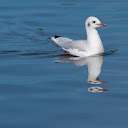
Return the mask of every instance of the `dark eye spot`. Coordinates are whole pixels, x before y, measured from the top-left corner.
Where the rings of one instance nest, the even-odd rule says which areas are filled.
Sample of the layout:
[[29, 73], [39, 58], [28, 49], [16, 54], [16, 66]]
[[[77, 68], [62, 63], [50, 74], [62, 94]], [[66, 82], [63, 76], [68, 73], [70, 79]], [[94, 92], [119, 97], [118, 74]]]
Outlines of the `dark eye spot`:
[[90, 23], [88, 23], [88, 26], [90, 26]]
[[93, 23], [96, 23], [96, 21], [93, 21]]

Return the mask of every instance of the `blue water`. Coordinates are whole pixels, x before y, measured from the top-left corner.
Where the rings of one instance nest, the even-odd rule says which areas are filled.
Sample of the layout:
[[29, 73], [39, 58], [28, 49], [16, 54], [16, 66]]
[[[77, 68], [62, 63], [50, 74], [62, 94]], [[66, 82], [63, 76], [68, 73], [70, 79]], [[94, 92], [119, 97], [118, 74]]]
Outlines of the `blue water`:
[[[128, 39], [128, 0], [96, 0], [37, 0], [24, 0], [20, 1], [16, 0], [1, 0], [0, 3], [0, 79], [0, 128], [79, 128], [128, 128], [128, 123], [127, 119], [128, 115]], [[116, 49], [118, 50], [112, 54], [104, 56], [103, 62], [99, 79], [103, 81], [107, 81], [109, 83], [93, 84], [87, 83], [88, 75], [88, 67], [78, 60], [77, 63], [81, 64], [81, 66], [72, 61], [60, 63], [55, 63], [57, 60], [66, 59], [62, 49], [55, 44], [50, 38], [51, 36], [55, 35], [65, 36], [74, 39], [86, 39], [86, 34], [84, 26], [85, 19], [90, 16], [96, 16], [104, 23], [108, 25], [108, 27], [103, 27], [98, 29], [107, 53], [111, 52]], [[108, 91], [96, 93], [88, 91], [88, 88], [92, 87], [96, 86], [110, 90]], [[97, 60], [91, 60], [91, 62], [97, 62]]]

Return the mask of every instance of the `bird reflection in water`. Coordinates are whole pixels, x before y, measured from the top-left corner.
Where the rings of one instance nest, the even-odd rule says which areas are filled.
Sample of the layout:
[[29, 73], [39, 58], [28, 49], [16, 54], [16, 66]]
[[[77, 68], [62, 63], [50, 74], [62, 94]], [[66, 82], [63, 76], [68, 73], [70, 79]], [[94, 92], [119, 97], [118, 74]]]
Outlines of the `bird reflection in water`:
[[[85, 57], [81, 57], [65, 56], [61, 56], [59, 60], [55, 61], [57, 63], [67, 63], [72, 62], [77, 66], [82, 66], [87, 65], [88, 69], [88, 75], [87, 82], [91, 84], [95, 84], [108, 83], [104, 81], [102, 81], [97, 77], [100, 75], [101, 71], [102, 63], [103, 65], [104, 56], [100, 55], [94, 55], [96, 56]], [[98, 92], [109, 91], [108, 89], [104, 89], [100, 87], [91, 87], [87, 89], [89, 90], [87, 91], [92, 92]]]
[[92, 92], [98, 92], [109, 91], [108, 89], [104, 89], [100, 87], [91, 87], [87, 89], [89, 90], [87, 91]]

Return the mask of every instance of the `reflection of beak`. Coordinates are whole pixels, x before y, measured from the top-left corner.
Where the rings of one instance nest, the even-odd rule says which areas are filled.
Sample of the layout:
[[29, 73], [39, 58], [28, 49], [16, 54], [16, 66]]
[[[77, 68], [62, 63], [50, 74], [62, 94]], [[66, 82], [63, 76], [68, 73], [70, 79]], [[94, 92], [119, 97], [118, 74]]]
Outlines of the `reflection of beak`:
[[103, 81], [101, 81], [97, 76], [97, 79], [96, 80], [102, 83], [107, 83], [109, 82]]
[[103, 26], [108, 26], [106, 24], [102, 23], [96, 25]]
[[107, 89], [97, 89], [100, 91], [110, 91]]
[[103, 83], [107, 83], [109, 82], [103, 81], [100, 82]]

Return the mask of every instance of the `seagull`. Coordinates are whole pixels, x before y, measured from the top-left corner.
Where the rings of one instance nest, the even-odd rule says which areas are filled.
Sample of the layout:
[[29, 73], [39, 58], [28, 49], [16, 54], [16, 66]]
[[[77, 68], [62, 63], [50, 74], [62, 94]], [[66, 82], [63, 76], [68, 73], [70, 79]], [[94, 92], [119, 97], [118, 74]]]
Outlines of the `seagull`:
[[97, 28], [103, 26], [108, 26], [105, 24], [100, 22], [100, 20], [98, 18], [92, 16], [88, 17], [85, 23], [85, 25], [87, 36], [87, 40], [73, 40], [66, 37], [63, 37], [55, 35], [52, 37], [50, 38], [67, 52], [72, 55], [75, 56], [83, 57], [90, 56], [97, 54], [104, 53], [104, 48], [100, 37], [98, 33]]

